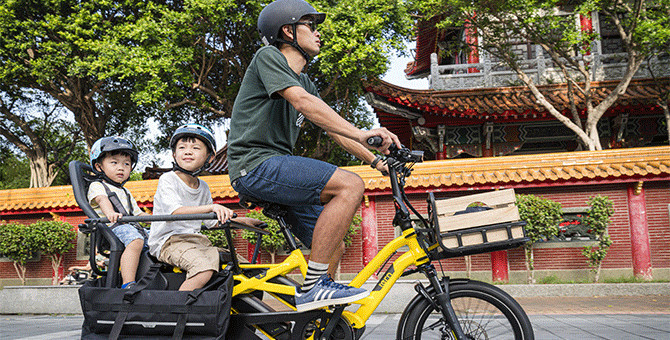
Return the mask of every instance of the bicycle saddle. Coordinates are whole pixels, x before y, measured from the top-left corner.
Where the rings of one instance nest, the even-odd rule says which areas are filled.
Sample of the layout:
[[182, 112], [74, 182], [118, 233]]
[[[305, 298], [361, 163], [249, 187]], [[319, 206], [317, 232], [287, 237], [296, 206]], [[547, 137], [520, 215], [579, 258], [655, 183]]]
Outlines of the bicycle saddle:
[[263, 208], [263, 214], [270, 218], [277, 220], [280, 217], [284, 217], [286, 214], [288, 209], [286, 206], [279, 204], [261, 200], [254, 197], [239, 194], [240, 204], [243, 208], [250, 209], [254, 209], [258, 207]]

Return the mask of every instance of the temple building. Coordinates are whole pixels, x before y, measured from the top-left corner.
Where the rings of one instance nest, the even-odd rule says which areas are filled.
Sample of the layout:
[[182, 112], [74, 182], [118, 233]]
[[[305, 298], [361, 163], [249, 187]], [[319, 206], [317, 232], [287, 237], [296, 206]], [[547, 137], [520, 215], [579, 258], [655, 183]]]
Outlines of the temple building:
[[[638, 277], [644, 279], [670, 279], [670, 150], [666, 118], [656, 101], [670, 90], [670, 57], [654, 57], [642, 65], [625, 92], [602, 117], [597, 126], [603, 151], [586, 151], [574, 134], [541, 106], [527, 87], [522, 86], [516, 74], [482, 51], [445, 56], [442, 49], [451, 41], [480, 39], [470, 31], [456, 28], [439, 30], [434, 20], [418, 23], [415, 59], [405, 70], [408, 78], [428, 77], [430, 85], [426, 90], [408, 89], [379, 80], [368, 82], [366, 97], [381, 125], [396, 133], [405, 145], [425, 152], [426, 161], [416, 165], [406, 187], [409, 199], [421, 215], [427, 212], [426, 198], [431, 192], [439, 199], [511, 188], [518, 194], [533, 194], [561, 203], [566, 220], [587, 214], [589, 198], [598, 195], [605, 196], [612, 200], [614, 211], [608, 231], [613, 242], [602, 264], [602, 278]], [[365, 184], [365, 195], [359, 210], [362, 222], [338, 269], [342, 279], [349, 279], [362, 270], [378, 251], [400, 233], [393, 226], [394, 205], [389, 179], [367, 166], [346, 167], [362, 177]], [[57, 218], [78, 226], [85, 218], [73, 198], [71, 186], [0, 190], [0, 220], [28, 224], [41, 218]], [[555, 277], [559, 281], [590, 281], [593, 275], [581, 249], [596, 243], [588, 232], [566, 231], [559, 237], [534, 244], [536, 279]], [[526, 262], [523, 249], [508, 250], [440, 261], [438, 269], [453, 277], [467, 276], [488, 281], [526, 282]], [[601, 36], [592, 49], [592, 84], [597, 101], [613, 90], [626, 66], [617, 33], [593, 12], [590, 17], [576, 17], [575, 24], [592, 29]], [[557, 72], [539, 47], [531, 44], [519, 44], [516, 51], [528, 61], [525, 72], [533, 77], [540, 91], [562, 114], [568, 114], [567, 84], [555, 82]], [[247, 212], [239, 206], [237, 194], [230, 186], [224, 147], [217, 154], [209, 176], [202, 177], [209, 185], [215, 202], [227, 205], [242, 216]], [[126, 183], [142, 209], [151, 210], [158, 176], [169, 169], [152, 168], [146, 169], [145, 180]], [[47, 258], [37, 255], [27, 263], [29, 284], [48, 283], [53, 272]], [[87, 258], [86, 238], [80, 234], [76, 249], [66, 254], [62, 267], [84, 263]], [[11, 262], [0, 255], [0, 286], [17, 283], [17, 277]], [[235, 241], [239, 253], [250, 255], [251, 245], [239, 236]], [[652, 78], [648, 64], [661, 71]], [[271, 261], [270, 254], [262, 254], [261, 262]]]

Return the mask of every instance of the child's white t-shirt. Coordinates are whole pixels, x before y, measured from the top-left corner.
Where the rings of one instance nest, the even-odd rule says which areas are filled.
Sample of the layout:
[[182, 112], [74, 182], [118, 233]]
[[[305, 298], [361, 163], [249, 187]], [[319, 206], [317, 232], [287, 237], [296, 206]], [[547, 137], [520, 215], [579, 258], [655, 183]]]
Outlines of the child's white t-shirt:
[[[160, 176], [156, 193], [154, 197], [154, 204], [153, 215], [170, 215], [179, 208], [185, 206], [200, 206], [214, 203], [207, 183], [199, 179], [199, 184], [197, 189], [193, 189], [181, 180], [173, 170]], [[207, 227], [212, 227], [217, 224], [217, 220], [190, 220], [188, 221], [162, 221], [152, 222], [148, 242], [150, 252], [153, 256], [158, 257], [162, 246], [170, 236], [178, 234], [186, 234], [199, 233], [203, 222]]]
[[[116, 194], [125, 210], [135, 216], [141, 214], [142, 212], [134, 198], [130, 192], [121, 187], [118, 187], [110, 184], [106, 184], [110, 191]], [[95, 201], [95, 197], [102, 195], [103, 196], [108, 196], [108, 195], [103, 185], [100, 181], [95, 181], [90, 184], [87, 195], [88, 200], [91, 206], [101, 218], [105, 216], [97, 202]], [[132, 206], [128, 206], [128, 194], [130, 197], [130, 202]]]

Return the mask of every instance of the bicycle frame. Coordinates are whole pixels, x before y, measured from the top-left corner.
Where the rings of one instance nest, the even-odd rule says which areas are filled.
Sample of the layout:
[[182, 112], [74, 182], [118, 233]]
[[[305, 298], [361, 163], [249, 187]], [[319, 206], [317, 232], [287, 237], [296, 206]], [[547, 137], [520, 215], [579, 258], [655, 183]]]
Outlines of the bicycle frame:
[[[389, 173], [396, 210], [396, 216], [393, 222], [399, 225], [402, 230], [402, 235], [394, 239], [383, 247], [377, 254], [350, 283], [350, 286], [359, 288], [395, 254], [401, 248], [407, 246], [409, 250], [394, 260], [367, 297], [352, 303], [361, 305], [355, 312], [347, 311], [342, 312], [342, 317], [346, 318], [354, 329], [361, 329], [388, 293], [391, 288], [410, 266], [421, 267], [431, 262], [428, 255], [422, 246], [413, 225], [408, 208], [405, 204], [404, 183], [404, 176], [410, 173], [403, 163], [399, 170], [390, 165]], [[233, 296], [255, 290], [261, 290], [269, 293], [294, 311], [294, 307], [276, 294], [295, 295], [295, 288], [283, 285], [267, 282], [274, 277], [287, 274], [295, 269], [299, 269], [304, 277], [306, 272], [306, 263], [300, 250], [296, 249], [282, 263], [270, 265], [257, 265], [241, 264], [240, 268], [264, 268], [268, 271], [262, 275], [249, 278], [241, 274], [234, 277], [239, 283], [234, 286]], [[419, 268], [427, 277], [436, 291], [436, 301], [449, 324], [458, 339], [466, 339], [459, 324], [449, 301], [447, 288], [442, 285], [433, 267]], [[407, 171], [399, 176], [396, 171]], [[428, 250], [438, 246], [434, 244]]]

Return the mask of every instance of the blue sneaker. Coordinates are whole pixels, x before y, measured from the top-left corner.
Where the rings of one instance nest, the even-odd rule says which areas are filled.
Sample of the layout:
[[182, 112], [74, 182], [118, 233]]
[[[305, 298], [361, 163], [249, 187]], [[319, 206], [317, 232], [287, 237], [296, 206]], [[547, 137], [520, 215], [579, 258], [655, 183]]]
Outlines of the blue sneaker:
[[368, 296], [369, 292], [364, 289], [347, 286], [334, 282], [328, 274], [323, 274], [315, 284], [313, 288], [306, 292], [301, 293], [296, 292], [295, 297], [296, 307], [298, 312], [302, 312], [332, 305], [347, 304], [359, 300]]

